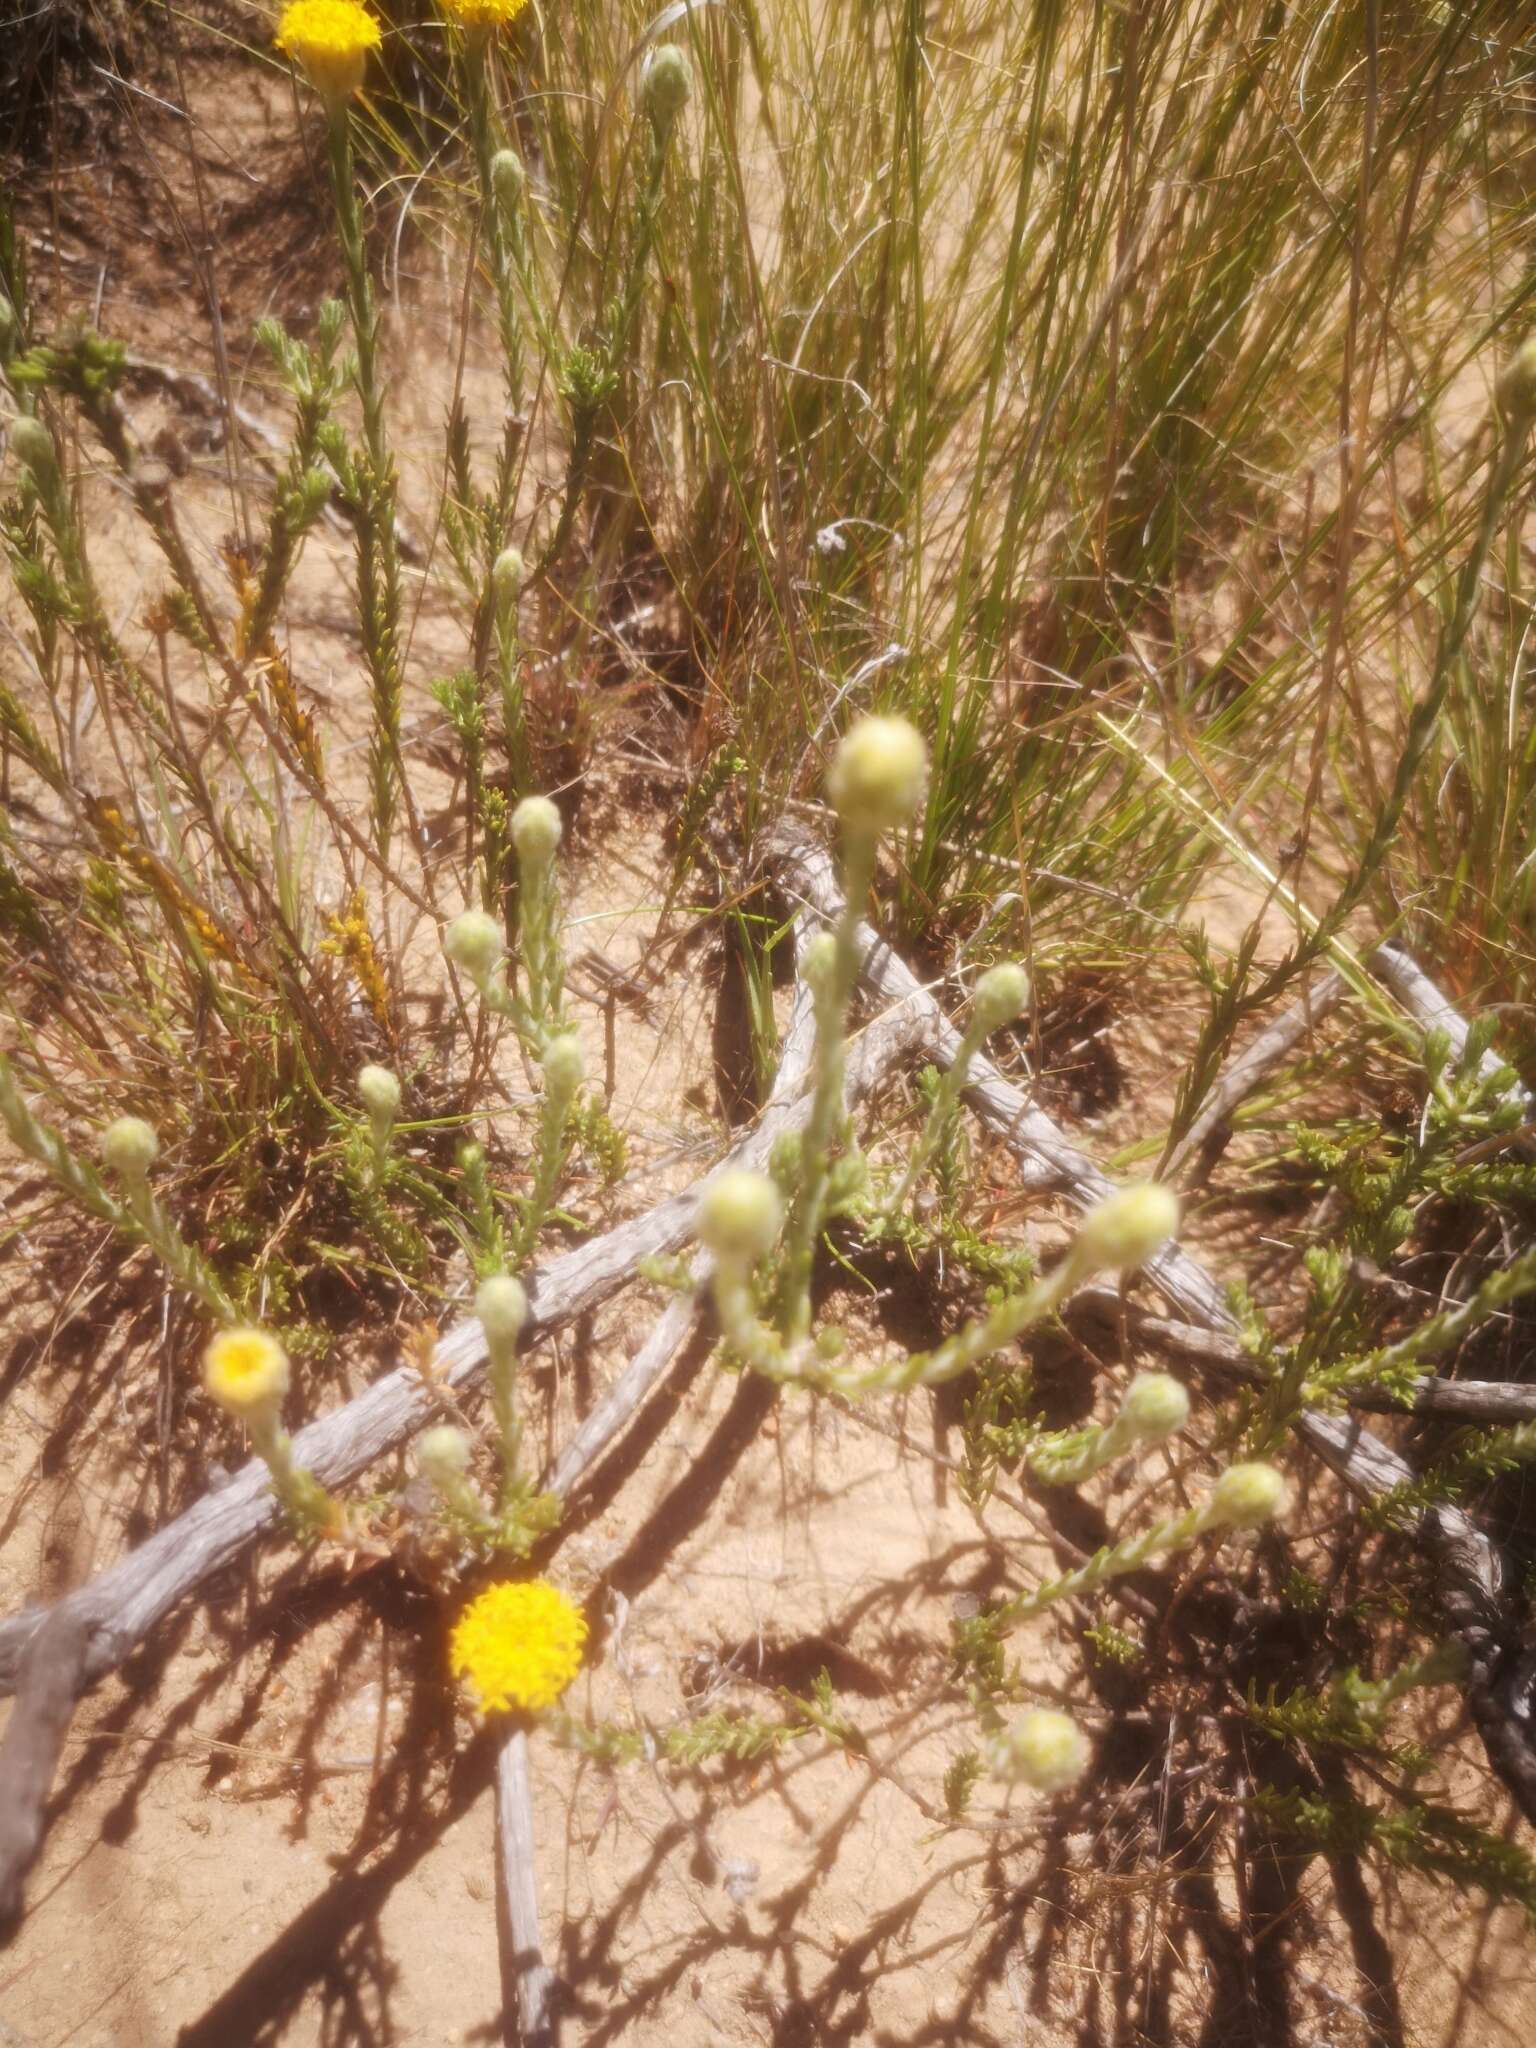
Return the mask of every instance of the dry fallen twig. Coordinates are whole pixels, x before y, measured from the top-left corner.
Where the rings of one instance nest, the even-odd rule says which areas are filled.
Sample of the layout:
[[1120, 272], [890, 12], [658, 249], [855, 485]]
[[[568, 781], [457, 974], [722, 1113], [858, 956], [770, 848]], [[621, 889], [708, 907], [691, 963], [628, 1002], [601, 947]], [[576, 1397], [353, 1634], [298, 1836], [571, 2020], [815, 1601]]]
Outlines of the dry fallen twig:
[[[1083, 1210], [1092, 1209], [1114, 1189], [1111, 1180], [1071, 1143], [1059, 1126], [980, 1055], [971, 1061], [964, 1100], [1021, 1161], [1021, 1186], [1030, 1190], [1059, 1192]], [[871, 995], [919, 1020], [924, 1041], [940, 1064], [952, 1062], [961, 1041], [936, 1000], [870, 925], [860, 924], [859, 943], [864, 952], [863, 981]], [[840, 913], [843, 899], [829, 853], [782, 828], [769, 839], [769, 856], [794, 897], [826, 920]], [[1231, 1327], [1223, 1290], [1209, 1273], [1175, 1244], [1156, 1255], [1145, 1270], [1171, 1302], [1192, 1319], [1219, 1327]]]
[[1174, 1178], [1189, 1159], [1198, 1157], [1210, 1138], [1238, 1104], [1257, 1089], [1265, 1079], [1338, 1004], [1345, 990], [1341, 976], [1331, 970], [1303, 995], [1300, 1001], [1263, 1030], [1223, 1071], [1182, 1139], [1172, 1148], [1161, 1170], [1164, 1177]]
[[[1341, 1397], [1352, 1407], [1383, 1414], [1425, 1414], [1442, 1416], [1449, 1420], [1498, 1426], [1536, 1419], [1536, 1385], [1520, 1382], [1447, 1379], [1427, 1374], [1414, 1382], [1409, 1400], [1376, 1383], [1344, 1388]], [[1145, 1342], [1184, 1357], [1229, 1370], [1251, 1374], [1252, 1361], [1236, 1337], [1133, 1309], [1135, 1333]], [[1074, 1300], [1089, 1300], [1111, 1312], [1118, 1310], [1119, 1296], [1114, 1290], [1098, 1287], [1081, 1290]]]
[[[1427, 1034], [1437, 1030], [1445, 1033], [1454, 1059], [1460, 1059], [1466, 1050], [1470, 1026], [1430, 978], [1409, 955], [1393, 945], [1382, 945], [1372, 953], [1369, 964], [1374, 974]], [[1494, 1078], [1504, 1065], [1490, 1048], [1479, 1061], [1479, 1072], [1485, 1080]]]
[[[1505, 1579], [1502, 1558], [1488, 1537], [1459, 1509], [1435, 1503], [1420, 1512], [1419, 1533], [1437, 1563], [1442, 1607], [1469, 1657], [1465, 1693], [1491, 1763], [1531, 1820], [1536, 1820], [1536, 1660], [1523, 1651], [1515, 1621], [1501, 1600]], [[977, 1059], [964, 1097], [980, 1117], [1021, 1159], [1025, 1187], [1054, 1188], [1085, 1209], [1100, 1201], [1113, 1184], [1071, 1144], [1052, 1119], [1004, 1080], [987, 1061]], [[1370, 1500], [1395, 1487], [1411, 1469], [1358, 1423], [1303, 1411], [1295, 1426], [1357, 1495]], [[1191, 1326], [1240, 1357], [1234, 1321], [1219, 1283], [1176, 1244], [1159, 1253], [1142, 1271]], [[952, 1060], [960, 1040], [933, 997], [869, 926], [860, 925], [864, 984], [874, 995], [923, 1016], [936, 1059]], [[839, 914], [843, 900], [829, 854], [782, 825], [769, 836], [768, 857], [792, 897], [827, 920]], [[1435, 1020], [1446, 1030], [1448, 1006], [1441, 997]], [[1394, 952], [1394, 973], [1407, 958]], [[1438, 998], [1425, 976], [1418, 980]]]
[[55, 1610], [29, 1643], [22, 1663], [17, 1700], [0, 1747], [0, 1928], [10, 1922], [21, 1909], [23, 1881], [41, 1841], [43, 1810], [81, 1685], [88, 1633], [84, 1618], [62, 1607]]
[[554, 2036], [550, 1997], [552, 1977], [543, 1957], [535, 1876], [535, 1845], [527, 1735], [522, 1726], [514, 1726], [501, 1743], [496, 1764], [496, 1831], [498, 1862], [510, 1938], [510, 1952], [503, 1955], [503, 1985], [510, 1985], [516, 2000], [520, 2048], [551, 2048]]
[[[171, 1608], [238, 1556], [280, 1518], [265, 1466], [257, 1459], [114, 1566], [54, 1606], [21, 1614], [0, 1625], [0, 1692], [16, 1689], [33, 1639], [80, 1639], [79, 1653], [68, 1665], [67, 1706], [53, 1713], [57, 1684], [38, 1691], [50, 1708], [45, 1717], [20, 1697], [6, 1734], [20, 1760], [9, 1787], [16, 1805], [15, 1824], [0, 1842], [0, 1897], [19, 1886], [40, 1842], [42, 1809], [74, 1703], [93, 1682], [118, 1665]], [[329, 1487], [342, 1483], [432, 1420], [439, 1380], [455, 1392], [473, 1384], [484, 1366], [485, 1346], [479, 1323], [471, 1319], [457, 1326], [437, 1345], [430, 1382], [413, 1367], [397, 1367], [359, 1397], [300, 1431], [293, 1442], [295, 1458]], [[526, 1343], [598, 1305], [632, 1278], [638, 1261], [674, 1250], [691, 1235], [695, 1212], [710, 1175], [689, 1189], [531, 1274]], [[690, 1301], [673, 1307], [581, 1436], [581, 1453], [561, 1461], [563, 1485], [571, 1485], [626, 1423], [681, 1343], [693, 1311]], [[757, 1126], [716, 1168], [764, 1162], [780, 1133], [795, 1128], [807, 1111], [799, 1093], [809, 1062], [813, 1030], [809, 1002], [797, 1001], [775, 1091]], [[913, 1042], [914, 1025], [896, 1016], [874, 1025], [850, 1046], [846, 1085], [851, 1101], [868, 1091]], [[61, 1679], [67, 1666], [49, 1655], [45, 1669]]]

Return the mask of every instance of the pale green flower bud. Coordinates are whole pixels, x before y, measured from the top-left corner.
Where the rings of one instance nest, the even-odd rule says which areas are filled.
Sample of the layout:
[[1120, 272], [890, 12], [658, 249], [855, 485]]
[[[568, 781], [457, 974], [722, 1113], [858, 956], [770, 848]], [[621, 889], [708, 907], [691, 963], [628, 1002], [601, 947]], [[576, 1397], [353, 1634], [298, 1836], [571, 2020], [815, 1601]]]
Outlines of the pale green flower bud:
[[921, 804], [926, 768], [926, 747], [913, 725], [898, 717], [869, 716], [859, 720], [839, 746], [829, 775], [828, 790], [832, 802], [846, 826], [873, 834], [894, 829], [909, 821]]
[[706, 1190], [699, 1212], [697, 1231], [700, 1241], [719, 1257], [732, 1257], [754, 1262], [767, 1255], [776, 1242], [783, 1219], [783, 1205], [776, 1185], [765, 1175], [745, 1168], [733, 1168], [720, 1173]]
[[837, 946], [835, 938], [830, 932], [822, 931], [814, 935], [805, 946], [802, 956], [802, 974], [808, 986], [818, 994], [830, 986], [837, 964]]
[[53, 437], [43, 422], [34, 416], [22, 414], [12, 420], [9, 432], [10, 446], [18, 461], [39, 481], [52, 474], [58, 465]]
[[1221, 1475], [1211, 1493], [1208, 1506], [1213, 1519], [1236, 1529], [1255, 1529], [1270, 1521], [1284, 1509], [1288, 1498], [1288, 1487], [1282, 1475], [1273, 1467], [1263, 1463], [1253, 1462], [1234, 1465]]
[[1142, 1265], [1177, 1234], [1180, 1209], [1174, 1193], [1162, 1183], [1148, 1183], [1124, 1188], [1108, 1196], [1084, 1217], [1069, 1255], [1079, 1271], [1128, 1270]]
[[468, 910], [450, 922], [443, 935], [442, 946], [447, 958], [478, 984], [488, 981], [502, 962], [504, 951], [503, 933], [496, 921], [486, 912]]
[[1139, 1441], [1150, 1444], [1164, 1443], [1186, 1425], [1189, 1414], [1189, 1397], [1184, 1387], [1170, 1375], [1159, 1373], [1143, 1373], [1132, 1379], [1121, 1405], [1121, 1416]]
[[423, 1433], [417, 1444], [417, 1463], [419, 1471], [438, 1490], [451, 1490], [468, 1470], [471, 1452], [468, 1438], [462, 1430], [449, 1423], [430, 1428]]
[[999, 963], [987, 971], [978, 979], [974, 992], [973, 1007], [976, 1021], [983, 1030], [989, 1033], [1016, 1019], [1025, 1009], [1029, 1000], [1029, 983], [1024, 969], [1017, 962]]
[[1024, 1784], [1049, 1795], [1067, 1790], [1081, 1778], [1091, 1757], [1088, 1738], [1068, 1715], [1052, 1709], [1030, 1709], [988, 1737], [988, 1762], [993, 1775], [1008, 1783]]
[[692, 68], [685, 52], [679, 46], [668, 44], [656, 48], [646, 60], [642, 70], [640, 86], [641, 104], [659, 135], [665, 137], [691, 96], [693, 84]]
[[574, 1096], [585, 1080], [585, 1056], [580, 1039], [575, 1032], [567, 1031], [553, 1036], [544, 1050], [541, 1061], [546, 1087], [554, 1096], [567, 1098]]
[[150, 1124], [138, 1117], [124, 1116], [115, 1120], [104, 1132], [100, 1145], [102, 1159], [109, 1169], [127, 1182], [142, 1181], [154, 1164], [161, 1150], [158, 1135]]
[[474, 1311], [490, 1343], [511, 1346], [516, 1344], [528, 1316], [528, 1304], [525, 1290], [515, 1278], [507, 1275], [493, 1275], [481, 1282], [475, 1296]]
[[521, 157], [511, 148], [502, 148], [492, 156], [490, 164], [491, 183], [497, 205], [507, 215], [513, 214], [521, 203], [526, 184], [526, 172]]
[[359, 1097], [370, 1116], [382, 1122], [392, 1122], [399, 1109], [402, 1094], [401, 1083], [394, 1073], [380, 1065], [370, 1063], [363, 1066], [356, 1077]]
[[523, 799], [513, 811], [510, 826], [513, 841], [519, 862], [525, 866], [543, 867], [552, 859], [561, 841], [563, 826], [558, 807], [547, 797], [535, 795]]
[[494, 562], [491, 574], [493, 589], [498, 602], [509, 605], [515, 603], [522, 590], [526, 574], [525, 560], [519, 548], [509, 545], [501, 550]]
[[1496, 386], [1497, 401], [1504, 414], [1513, 422], [1526, 422], [1536, 415], [1536, 333], [1522, 343], [1500, 373]]

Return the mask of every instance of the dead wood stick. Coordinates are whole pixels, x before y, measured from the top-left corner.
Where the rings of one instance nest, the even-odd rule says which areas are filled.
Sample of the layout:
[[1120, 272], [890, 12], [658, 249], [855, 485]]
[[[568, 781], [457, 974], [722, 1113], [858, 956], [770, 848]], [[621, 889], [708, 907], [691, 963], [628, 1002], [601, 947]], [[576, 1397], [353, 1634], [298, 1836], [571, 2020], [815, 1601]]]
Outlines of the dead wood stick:
[[535, 1872], [535, 1842], [527, 1734], [519, 1724], [506, 1735], [498, 1752], [496, 1770], [496, 1830], [498, 1862], [510, 1936], [510, 1953], [504, 1951], [502, 1961], [504, 1997], [509, 1990], [516, 2005], [520, 2048], [553, 2048], [555, 2035], [550, 1996], [553, 1980], [543, 1956]]
[[710, 1271], [709, 1261], [700, 1258], [690, 1268], [691, 1291], [673, 1298], [641, 1347], [598, 1406], [582, 1422], [556, 1458], [542, 1482], [543, 1489], [564, 1498], [636, 1412], [668, 1368], [694, 1324], [698, 1312], [694, 1292]]
[[[0, 1896], [19, 1887], [41, 1839], [43, 1806], [73, 1705], [93, 1681], [118, 1664], [171, 1607], [246, 1549], [278, 1516], [263, 1465], [255, 1461], [119, 1563], [52, 1608], [17, 1616], [0, 1626], [0, 1690], [10, 1689], [31, 1640], [79, 1632], [79, 1652], [69, 1665], [67, 1705], [54, 1712], [55, 1685], [19, 1699], [6, 1734], [23, 1755], [48, 1762], [23, 1774], [10, 1839], [18, 1846], [13, 1867], [0, 1865]], [[531, 1278], [529, 1334], [535, 1336], [598, 1304], [632, 1276], [636, 1260], [673, 1249], [687, 1238], [710, 1174], [678, 1196], [559, 1260]], [[398, 1368], [354, 1401], [298, 1433], [295, 1456], [327, 1484], [337, 1484], [394, 1446], [429, 1419], [436, 1399], [433, 1385], [412, 1369]], [[584, 1434], [580, 1458], [567, 1462], [568, 1485], [626, 1422], [686, 1332], [687, 1320], [669, 1313], [600, 1412], [601, 1425]], [[755, 1130], [721, 1164], [765, 1162], [778, 1136], [804, 1120], [809, 1104], [793, 1097], [809, 1061], [810, 1004], [797, 1004], [782, 1082]], [[875, 1024], [850, 1046], [846, 1082], [850, 1101], [867, 1092], [914, 1041], [913, 1020], [898, 1016]], [[473, 1319], [450, 1333], [436, 1349], [433, 1380], [456, 1390], [474, 1381], [484, 1363], [484, 1339]], [[48, 1658], [49, 1675], [65, 1671], [62, 1661]]]
[[[502, 1943], [503, 2005], [517, 2009], [521, 2048], [552, 2048], [556, 2029], [550, 1997], [553, 1980], [542, 1953], [535, 1862], [536, 1840], [526, 1735], [520, 1725], [509, 1732], [498, 1751], [496, 1767], [497, 1856], [502, 1890], [507, 1909], [510, 1943]], [[694, 1292], [674, 1298], [609, 1393], [570, 1438], [544, 1480], [544, 1488], [564, 1498], [631, 1418], [667, 1369], [692, 1328], [698, 1312]], [[700, 1256], [689, 1273], [695, 1287], [706, 1275], [711, 1262]]]
[[[1113, 1191], [1113, 1182], [1069, 1141], [1058, 1125], [980, 1055], [972, 1060], [964, 1099], [1019, 1160], [1024, 1188], [1058, 1191], [1083, 1210], [1093, 1207]], [[883, 1001], [921, 1018], [934, 1057], [947, 1066], [958, 1052], [960, 1037], [931, 993], [870, 926], [859, 925], [863, 986]], [[769, 854], [793, 896], [829, 921], [841, 913], [842, 896], [829, 853], [782, 827], [769, 838]], [[1220, 1328], [1233, 1327], [1221, 1286], [1196, 1262], [1174, 1244], [1158, 1254], [1145, 1270], [1163, 1294], [1188, 1318]]]
[[[1370, 957], [1371, 970], [1402, 1006], [1427, 1033], [1438, 1030], [1446, 1035], [1453, 1057], [1459, 1060], [1465, 1052], [1470, 1026], [1431, 979], [1406, 952], [1392, 945], [1382, 945]], [[1490, 1048], [1479, 1061], [1479, 1074], [1491, 1080], [1505, 1065]]]
[[61, 1606], [31, 1639], [22, 1662], [17, 1700], [0, 1746], [0, 1929], [8, 1925], [21, 1909], [24, 1880], [41, 1843], [43, 1812], [80, 1688], [88, 1635], [86, 1620]]
[[[1374, 1413], [1432, 1415], [1459, 1422], [1496, 1426], [1536, 1419], [1536, 1383], [1445, 1379], [1431, 1373], [1412, 1382], [1407, 1399], [1375, 1382], [1341, 1388], [1342, 1398], [1352, 1407]], [[1235, 1337], [1143, 1312], [1132, 1305], [1130, 1312], [1135, 1334], [1145, 1342], [1187, 1358], [1251, 1376], [1252, 1361]], [[1101, 1286], [1089, 1286], [1072, 1296], [1075, 1302], [1090, 1302], [1111, 1314], [1119, 1313], [1118, 1291]]]
[[1321, 1020], [1339, 1004], [1345, 986], [1340, 975], [1330, 970], [1291, 1008], [1265, 1028], [1221, 1073], [1188, 1129], [1170, 1153], [1161, 1172], [1172, 1179], [1190, 1157], [1198, 1155], [1213, 1132]]
[[[1530, 1819], [1536, 1820], [1536, 1664], [1520, 1650], [1515, 1625], [1502, 1606], [1503, 1560], [1489, 1538], [1461, 1510], [1439, 1503], [1421, 1512], [1418, 1531], [1437, 1562], [1442, 1607], [1469, 1655], [1466, 1695], [1491, 1763]], [[1103, 1198], [1113, 1183], [1074, 1147], [1050, 1117], [1008, 1084], [984, 1059], [973, 1062], [965, 1100], [1021, 1159], [1025, 1186], [1054, 1187], [1085, 1209]], [[1373, 1498], [1399, 1483], [1394, 1473], [1410, 1469], [1359, 1423], [1303, 1411], [1295, 1425], [1360, 1497]], [[1216, 1279], [1176, 1245], [1146, 1264], [1144, 1274], [1190, 1324], [1217, 1338], [1235, 1339], [1236, 1326]], [[875, 932], [861, 924], [862, 980], [866, 988], [927, 1018], [930, 1041], [940, 1062], [952, 1061], [960, 1039], [932, 996]], [[828, 921], [840, 914], [843, 901], [830, 855], [783, 824], [768, 837], [767, 853], [790, 895]]]

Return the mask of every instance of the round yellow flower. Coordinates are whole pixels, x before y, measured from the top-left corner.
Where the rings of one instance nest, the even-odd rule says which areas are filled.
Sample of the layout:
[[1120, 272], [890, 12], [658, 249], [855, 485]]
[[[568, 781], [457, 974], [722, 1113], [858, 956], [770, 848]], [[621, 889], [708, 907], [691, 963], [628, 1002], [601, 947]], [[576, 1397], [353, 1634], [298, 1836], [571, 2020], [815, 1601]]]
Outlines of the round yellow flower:
[[467, 29], [494, 28], [510, 24], [522, 13], [528, 0], [441, 0], [443, 13]]
[[381, 45], [381, 30], [377, 19], [356, 0], [291, 0], [282, 13], [275, 41], [277, 46], [300, 64], [313, 86], [334, 106], [351, 97], [364, 83], [367, 54]]
[[272, 1335], [253, 1327], [239, 1327], [217, 1333], [204, 1351], [204, 1385], [211, 1398], [230, 1414], [243, 1420], [275, 1410], [289, 1386], [289, 1363], [282, 1345]]
[[552, 1706], [577, 1676], [588, 1631], [584, 1616], [553, 1585], [539, 1579], [495, 1584], [468, 1605], [451, 1634], [450, 1662], [453, 1673], [467, 1683], [481, 1712], [534, 1711]]

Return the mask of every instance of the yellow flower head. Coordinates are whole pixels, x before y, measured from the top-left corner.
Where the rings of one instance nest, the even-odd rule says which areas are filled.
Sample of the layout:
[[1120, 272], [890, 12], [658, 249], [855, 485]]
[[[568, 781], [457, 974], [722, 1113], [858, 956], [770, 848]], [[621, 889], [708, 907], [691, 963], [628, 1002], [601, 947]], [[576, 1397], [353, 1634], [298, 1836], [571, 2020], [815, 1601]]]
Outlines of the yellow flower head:
[[364, 82], [367, 54], [381, 45], [380, 24], [357, 0], [290, 0], [281, 17], [275, 41], [277, 46], [299, 63], [318, 92], [335, 107], [352, 96]]
[[204, 1353], [204, 1385], [212, 1400], [241, 1421], [276, 1409], [289, 1385], [289, 1362], [281, 1344], [269, 1334], [252, 1326], [223, 1330], [210, 1341]]
[[469, 29], [493, 29], [510, 24], [518, 17], [527, 4], [527, 0], [441, 0], [443, 12], [452, 20]]
[[534, 1711], [552, 1706], [575, 1678], [580, 1668], [588, 1628], [584, 1616], [549, 1582], [537, 1579], [495, 1584], [468, 1605], [451, 1634], [450, 1661], [454, 1675], [466, 1681], [481, 1712], [519, 1710]]

